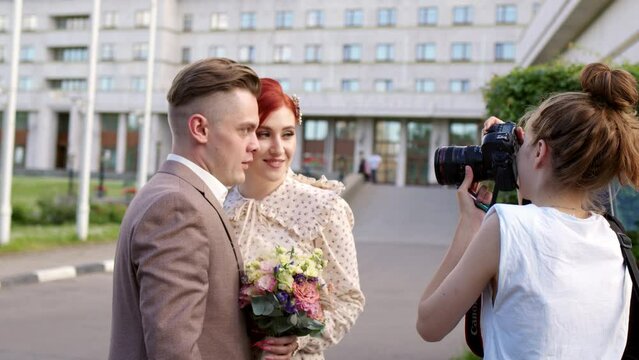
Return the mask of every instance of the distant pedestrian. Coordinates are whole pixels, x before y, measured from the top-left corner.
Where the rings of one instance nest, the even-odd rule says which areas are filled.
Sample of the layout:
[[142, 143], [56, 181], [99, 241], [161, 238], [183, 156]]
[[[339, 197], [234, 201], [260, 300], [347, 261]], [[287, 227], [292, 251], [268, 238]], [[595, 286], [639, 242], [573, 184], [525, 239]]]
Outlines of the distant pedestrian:
[[363, 152], [360, 152], [360, 161], [358, 169], [358, 173], [362, 174], [364, 177], [364, 181], [369, 181], [370, 177], [369, 174], [369, 170], [366, 158]]
[[382, 161], [382, 157], [378, 154], [372, 154], [368, 159], [367, 161], [370, 172], [370, 174], [371, 182], [376, 183], [377, 183], [377, 172], [380, 166]]

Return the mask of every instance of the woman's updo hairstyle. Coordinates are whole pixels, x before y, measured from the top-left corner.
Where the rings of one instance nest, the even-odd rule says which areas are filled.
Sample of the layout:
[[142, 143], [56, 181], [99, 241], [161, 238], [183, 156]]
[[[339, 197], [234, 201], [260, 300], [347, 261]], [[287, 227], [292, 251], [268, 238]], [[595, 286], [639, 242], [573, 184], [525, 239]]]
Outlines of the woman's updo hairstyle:
[[585, 66], [580, 77], [583, 92], [567, 92], [554, 95], [547, 99], [526, 118], [526, 129], [531, 132], [533, 142], [543, 139], [551, 148], [551, 157], [555, 178], [559, 186], [591, 193], [605, 186], [616, 177], [623, 183], [639, 189], [639, 122], [635, 111], [639, 97], [636, 79], [625, 70], [613, 70], [604, 64], [595, 63]]
[[301, 117], [299, 105], [295, 103], [294, 99], [285, 93], [284, 92], [279, 82], [270, 78], [260, 78], [261, 86], [261, 92], [257, 98], [259, 117], [259, 125], [261, 126], [271, 113], [282, 107], [286, 107], [292, 111], [295, 119], [300, 119]]

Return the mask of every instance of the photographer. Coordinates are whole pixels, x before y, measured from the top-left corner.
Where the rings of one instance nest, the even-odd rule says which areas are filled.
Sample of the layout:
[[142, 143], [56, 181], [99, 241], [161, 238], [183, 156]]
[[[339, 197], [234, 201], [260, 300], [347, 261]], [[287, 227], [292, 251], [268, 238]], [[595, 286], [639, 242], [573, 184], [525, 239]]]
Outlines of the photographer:
[[[613, 70], [602, 64], [587, 65], [581, 75], [582, 92], [561, 93], [550, 97], [519, 121], [525, 130], [516, 132], [522, 144], [515, 157], [520, 197], [530, 200], [531, 204], [525, 206], [498, 204], [492, 207], [484, 218], [468, 192], [476, 189], [471, 168], [467, 166], [464, 180], [457, 192], [460, 216], [453, 241], [438, 270], [423, 294], [418, 308], [417, 331], [427, 341], [439, 341], [454, 328], [481, 293], [482, 299], [481, 326], [485, 359], [620, 359], [624, 350], [628, 330], [629, 308], [632, 283], [623, 262], [618, 240], [605, 218], [596, 212], [595, 193], [617, 177], [624, 184], [639, 187], [639, 123], [634, 111], [639, 97], [635, 79], [624, 70]], [[476, 196], [483, 202], [490, 200], [490, 194], [482, 186]], [[487, 121], [484, 131], [499, 120], [492, 117]]]

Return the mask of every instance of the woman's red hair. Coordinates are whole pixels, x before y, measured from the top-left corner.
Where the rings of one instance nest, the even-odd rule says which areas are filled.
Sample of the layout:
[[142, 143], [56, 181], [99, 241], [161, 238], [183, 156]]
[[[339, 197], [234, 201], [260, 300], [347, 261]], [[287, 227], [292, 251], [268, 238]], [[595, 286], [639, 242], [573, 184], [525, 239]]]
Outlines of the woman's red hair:
[[284, 92], [280, 84], [276, 80], [269, 78], [260, 78], [261, 86], [261, 92], [257, 99], [259, 114], [259, 125], [261, 126], [267, 117], [273, 112], [282, 107], [286, 107], [290, 109], [294, 115], [296, 120], [296, 125], [299, 117], [299, 111], [291, 98], [286, 94]]

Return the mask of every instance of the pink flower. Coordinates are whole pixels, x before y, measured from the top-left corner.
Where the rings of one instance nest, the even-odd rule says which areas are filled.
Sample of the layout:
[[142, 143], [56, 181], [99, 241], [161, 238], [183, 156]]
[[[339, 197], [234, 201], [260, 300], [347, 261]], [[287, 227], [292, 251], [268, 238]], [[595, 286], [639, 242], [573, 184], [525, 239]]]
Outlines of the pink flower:
[[263, 275], [255, 282], [255, 287], [256, 285], [257, 289], [263, 292], [272, 292], [275, 290], [277, 282], [273, 274], [272, 273], [268, 273]]
[[323, 318], [323, 313], [319, 303], [320, 295], [316, 283], [306, 282], [301, 283], [294, 283], [293, 290], [296, 301], [296, 307], [301, 310], [305, 311], [311, 319], [319, 320]]
[[243, 285], [240, 290], [240, 294], [239, 298], [240, 308], [243, 308], [251, 303], [251, 297], [258, 295], [261, 295], [261, 292], [252, 285]]

